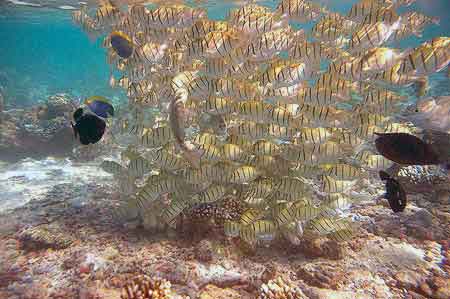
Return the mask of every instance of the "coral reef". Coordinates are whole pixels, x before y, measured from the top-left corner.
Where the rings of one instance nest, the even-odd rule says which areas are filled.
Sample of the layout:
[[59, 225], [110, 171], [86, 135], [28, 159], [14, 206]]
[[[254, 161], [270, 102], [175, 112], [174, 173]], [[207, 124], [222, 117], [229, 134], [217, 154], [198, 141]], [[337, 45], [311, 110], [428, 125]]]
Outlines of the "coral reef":
[[27, 157], [37, 158], [52, 155], [66, 156], [71, 154], [74, 144], [74, 140], [72, 131], [70, 127], [70, 116], [74, 106], [71, 99], [67, 95], [61, 94], [50, 96], [47, 103], [27, 109], [14, 109], [1, 112], [0, 131], [0, 150], [1, 154], [0, 159], [14, 161]]
[[414, 165], [416, 166], [411, 166], [399, 167], [394, 170], [394, 176], [404, 187], [406, 192], [412, 194], [419, 192], [424, 193], [430, 192], [433, 193], [443, 190], [450, 190], [450, 180], [448, 174], [439, 166], [430, 165], [422, 166]]
[[69, 247], [73, 240], [68, 236], [47, 225], [41, 225], [36, 227], [30, 228], [23, 231], [19, 234], [18, 238], [22, 243], [24, 248], [37, 250], [45, 248], [61, 249]]
[[136, 277], [126, 284], [123, 288], [121, 296], [121, 299], [171, 299], [171, 286], [170, 282], [164, 279], [152, 278], [145, 275], [141, 275]]

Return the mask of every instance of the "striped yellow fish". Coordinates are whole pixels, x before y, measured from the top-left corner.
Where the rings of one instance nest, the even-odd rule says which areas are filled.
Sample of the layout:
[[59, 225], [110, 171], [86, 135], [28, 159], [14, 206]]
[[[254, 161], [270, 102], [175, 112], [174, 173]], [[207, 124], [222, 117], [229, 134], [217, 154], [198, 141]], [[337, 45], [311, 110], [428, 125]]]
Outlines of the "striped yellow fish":
[[349, 189], [355, 185], [356, 181], [354, 180], [340, 180], [328, 175], [323, 175], [322, 174], [321, 179], [320, 191], [326, 193], [340, 193], [348, 191]]
[[267, 137], [269, 134], [269, 126], [266, 124], [261, 124], [251, 121], [246, 121], [244, 122], [243, 122], [237, 126], [232, 128], [228, 128], [228, 133], [231, 135], [240, 135], [246, 138], [253, 139], [261, 139]]
[[370, 155], [363, 161], [363, 165], [367, 167], [371, 170], [377, 171], [381, 170], [385, 170], [392, 166], [394, 163], [391, 161], [385, 158], [381, 155]]
[[255, 209], [247, 209], [247, 210], [243, 212], [240, 218], [240, 224], [244, 226], [246, 226], [250, 225], [261, 218], [263, 215], [262, 211]]
[[193, 142], [198, 145], [203, 145], [210, 144], [216, 146], [220, 146], [221, 142], [217, 136], [217, 135], [209, 133], [204, 132], [199, 134], [195, 137]]
[[161, 6], [155, 9], [148, 12], [145, 19], [146, 26], [156, 29], [162, 29], [170, 27], [174, 27], [185, 28], [191, 26], [198, 20], [206, 17], [206, 12], [201, 9], [191, 8], [186, 6], [177, 5], [173, 6]]
[[276, 13], [289, 18], [289, 20], [300, 22], [309, 22], [318, 19], [326, 10], [317, 3], [312, 1], [298, 0], [282, 0], [279, 4], [276, 9]]
[[272, 156], [277, 155], [281, 153], [281, 151], [280, 147], [276, 144], [270, 141], [264, 140], [258, 140], [260, 141], [256, 141], [253, 145], [252, 150], [255, 155], [268, 155]]
[[229, 134], [226, 139], [226, 142], [229, 143], [237, 145], [243, 149], [244, 150], [249, 150], [252, 148], [252, 144], [251, 140], [239, 134]]
[[238, 112], [237, 117], [244, 120], [248, 120], [260, 123], [265, 123], [267, 119], [266, 111], [271, 109], [271, 105], [268, 104], [261, 101], [247, 101], [241, 102], [236, 103], [236, 111]]
[[255, 180], [259, 175], [259, 171], [254, 167], [248, 166], [241, 166], [232, 172], [228, 179], [229, 182], [232, 183], [239, 184], [243, 184], [248, 183]]
[[163, 148], [153, 152], [149, 152], [148, 155], [151, 160], [151, 162], [166, 170], [172, 171], [184, 168], [186, 164], [185, 160], [180, 156], [174, 153]]
[[304, 165], [304, 164], [300, 162], [293, 167], [289, 169], [289, 176], [304, 178], [312, 179], [316, 179], [319, 175], [323, 174], [323, 170], [319, 167], [315, 165]]
[[276, 235], [276, 226], [274, 222], [269, 220], [258, 220], [251, 224], [251, 227], [254, 232], [257, 241], [265, 243], [274, 240]]
[[293, 59], [317, 65], [320, 64], [321, 60], [332, 58], [334, 55], [331, 53], [332, 51], [321, 43], [319, 42], [310, 42], [305, 40], [294, 44], [288, 51], [290, 59]]
[[350, 115], [347, 111], [343, 110], [336, 109], [332, 107], [326, 106], [317, 106], [306, 104], [301, 104], [299, 109], [300, 113], [304, 115], [308, 119], [312, 121], [319, 126], [331, 127], [335, 126], [340, 127], [344, 122], [344, 121], [350, 117]]
[[185, 57], [190, 60], [198, 58], [204, 58], [208, 59], [215, 58], [224, 58], [228, 56], [232, 55], [236, 48], [240, 46], [241, 42], [239, 38], [231, 31], [214, 31], [208, 33], [204, 38], [192, 41], [188, 44], [184, 54]]
[[174, 140], [174, 136], [170, 127], [168, 126], [161, 126], [154, 128], [150, 129], [145, 133], [141, 136], [141, 141], [140, 139], [141, 144], [150, 148], [154, 148], [163, 146], [173, 141]]
[[196, 147], [202, 151], [201, 160], [203, 162], [209, 161], [210, 162], [218, 161], [222, 159], [222, 155], [220, 147], [210, 144], [201, 144]]
[[277, 16], [270, 12], [253, 11], [245, 14], [236, 14], [232, 17], [230, 21], [230, 25], [237, 31], [247, 36], [253, 37], [259, 35], [272, 31], [277, 29], [286, 27], [288, 25], [288, 21]]
[[300, 180], [296, 178], [288, 177], [282, 177], [277, 179], [276, 178], [275, 182], [278, 186], [279, 184], [278, 190], [283, 193], [300, 195], [305, 193], [306, 189], [307, 191], [307, 186]]
[[378, 11], [387, 9], [392, 8], [392, 5], [383, 6], [384, 3], [380, 3], [380, 1], [367, 0], [363, 0], [361, 1], [356, 2], [358, 3], [353, 4], [348, 14], [347, 13], [347, 18], [353, 21], [358, 22], [362, 22], [366, 16], [372, 14], [376, 14]]
[[360, 178], [363, 174], [362, 170], [361, 169], [348, 164], [340, 163], [336, 163], [338, 164], [323, 164], [319, 166], [324, 170], [324, 174], [335, 178], [339, 180], [349, 180], [356, 179]]
[[221, 157], [226, 161], [238, 161], [236, 162], [243, 161], [243, 160], [247, 154], [242, 148], [235, 144], [229, 143], [223, 145], [221, 149], [222, 151]]
[[224, 232], [225, 236], [230, 237], [232, 238], [237, 237], [240, 235], [240, 231], [241, 225], [239, 222], [227, 220], [224, 223]]
[[106, 160], [104, 160], [100, 165], [101, 168], [105, 171], [112, 174], [120, 176], [121, 175], [126, 174], [127, 170], [123, 166], [118, 163], [114, 161]]
[[226, 188], [224, 186], [220, 185], [212, 185], [205, 190], [199, 194], [199, 202], [202, 203], [207, 203], [214, 202], [220, 199], [224, 196], [226, 192]]
[[234, 79], [221, 79], [216, 82], [216, 95], [219, 97], [230, 97], [237, 101], [243, 101], [251, 99], [256, 99], [260, 95], [260, 91], [258, 87], [255, 83], [251, 83], [247, 81], [238, 80]]
[[189, 206], [189, 202], [178, 198], [174, 199], [173, 199], [168, 207], [166, 207], [161, 215], [162, 219], [171, 227], [175, 227], [176, 223], [176, 219], [183, 211], [185, 209]]
[[271, 193], [279, 188], [279, 187], [272, 179], [268, 178], [264, 178], [262, 179], [258, 179], [253, 182], [249, 185], [249, 189], [246, 191], [245, 195], [246, 197], [261, 198], [267, 198]]
[[132, 176], [137, 177], [141, 177], [145, 174], [151, 171], [151, 162], [141, 157], [137, 157], [135, 158], [130, 160], [128, 167], [128, 171]]
[[334, 137], [334, 132], [329, 128], [320, 127], [314, 128], [309, 128], [305, 127], [307, 128], [300, 128], [299, 131], [299, 136], [297, 137], [293, 140], [293, 144], [300, 145], [306, 143], [317, 144], [324, 143]]
[[208, 97], [206, 101], [204, 106], [205, 112], [209, 112], [208, 113], [217, 115], [228, 114], [234, 113], [236, 111], [236, 107], [235, 102], [234, 102], [230, 99], [226, 98], [218, 97], [211, 96], [213, 97]]
[[410, 73], [414, 73], [414, 75], [428, 75], [433, 73], [438, 72], [445, 68], [450, 62], [450, 45], [439, 47], [438, 46], [434, 47], [426, 44], [417, 48], [404, 59], [400, 67], [400, 72], [406, 74]]
[[357, 200], [346, 195], [340, 193], [337, 193], [333, 194], [329, 194], [322, 198], [321, 202], [321, 206], [322, 205], [328, 208], [335, 209], [341, 209], [341, 210], [349, 208], [354, 202], [357, 202]]
[[303, 32], [299, 31], [294, 33], [291, 28], [285, 27], [265, 33], [251, 41], [251, 43], [245, 48], [244, 54], [246, 58], [252, 61], [266, 61], [274, 58], [283, 51], [287, 51], [292, 45], [296, 40], [303, 39]]
[[378, 22], [373, 24], [363, 25], [359, 30], [352, 34], [350, 41], [349, 48], [349, 53], [357, 53], [363, 50], [372, 48], [380, 46], [386, 42], [391, 36], [400, 26], [400, 19], [392, 24], [388, 24], [384, 22]]

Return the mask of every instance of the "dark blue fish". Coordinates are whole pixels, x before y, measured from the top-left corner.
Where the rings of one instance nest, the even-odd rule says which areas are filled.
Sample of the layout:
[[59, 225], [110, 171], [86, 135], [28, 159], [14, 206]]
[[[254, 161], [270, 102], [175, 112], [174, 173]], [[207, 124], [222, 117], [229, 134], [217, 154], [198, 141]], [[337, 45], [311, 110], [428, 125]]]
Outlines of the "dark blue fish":
[[415, 136], [405, 133], [374, 133], [379, 136], [375, 141], [375, 145], [379, 153], [388, 159], [397, 163], [405, 165], [433, 165], [441, 163], [439, 156], [431, 146]]
[[406, 192], [398, 181], [390, 177], [390, 175], [384, 171], [380, 171], [379, 174], [381, 180], [386, 182], [386, 192], [385, 197], [388, 201], [391, 208], [394, 213], [401, 212], [405, 209], [407, 202]]
[[89, 109], [97, 115], [104, 118], [108, 118], [110, 116], [114, 116], [114, 108], [110, 102], [109, 101], [109, 100], [101, 96], [94, 96], [90, 97], [85, 100], [85, 104], [89, 107]]
[[120, 57], [125, 59], [130, 57], [132, 55], [133, 51], [133, 44], [130, 37], [126, 34], [120, 31], [115, 31], [113, 32], [112, 32], [110, 37], [111, 43], [111, 45], [114, 50]]
[[91, 114], [84, 114], [83, 109], [79, 108], [74, 112], [73, 116], [75, 123], [71, 123], [74, 132], [75, 138], [79, 138], [82, 145], [94, 144], [100, 141], [105, 132], [106, 124], [102, 119], [95, 115]]

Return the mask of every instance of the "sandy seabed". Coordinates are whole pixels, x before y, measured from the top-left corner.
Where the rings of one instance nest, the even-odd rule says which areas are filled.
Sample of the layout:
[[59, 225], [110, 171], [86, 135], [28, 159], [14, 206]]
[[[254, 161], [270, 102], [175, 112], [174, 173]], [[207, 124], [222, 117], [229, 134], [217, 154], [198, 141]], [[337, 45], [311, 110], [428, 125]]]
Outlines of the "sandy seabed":
[[111, 212], [116, 197], [113, 178], [92, 164], [74, 164], [67, 160], [25, 160], [13, 165], [2, 165], [0, 184], [3, 190], [0, 196], [0, 298], [120, 298], [122, 287], [134, 277], [141, 274], [167, 279], [171, 284], [174, 298], [261, 298], [292, 298], [274, 292], [270, 295], [262, 294], [263, 285], [271, 280], [282, 278], [289, 286], [300, 289], [295, 298], [450, 298], [449, 260], [450, 254], [450, 192], [429, 192], [410, 194], [407, 209], [401, 214], [393, 214], [385, 201], [365, 202], [352, 206], [350, 212], [357, 216], [361, 224], [360, 232], [351, 241], [339, 244], [326, 239], [302, 242], [298, 247], [279, 239], [269, 247], [249, 248], [239, 241], [223, 237], [221, 230], [206, 223], [195, 223], [161, 233], [146, 231], [139, 227], [117, 223]]

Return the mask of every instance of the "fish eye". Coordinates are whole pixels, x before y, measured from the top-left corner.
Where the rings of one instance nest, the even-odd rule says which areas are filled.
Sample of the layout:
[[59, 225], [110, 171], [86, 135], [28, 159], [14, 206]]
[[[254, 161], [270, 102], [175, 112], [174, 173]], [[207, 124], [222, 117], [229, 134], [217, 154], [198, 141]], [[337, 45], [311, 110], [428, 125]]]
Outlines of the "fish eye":
[[418, 114], [419, 110], [418, 107], [417, 109], [416, 107], [415, 112], [417, 112]]

